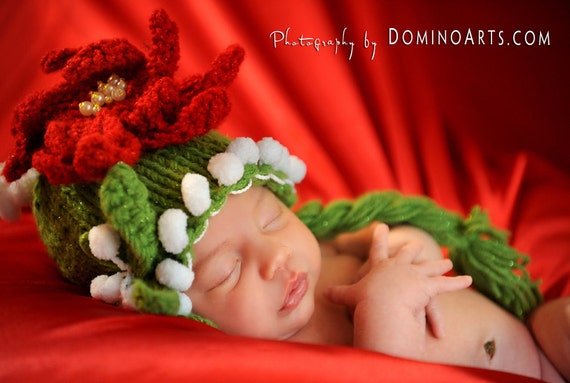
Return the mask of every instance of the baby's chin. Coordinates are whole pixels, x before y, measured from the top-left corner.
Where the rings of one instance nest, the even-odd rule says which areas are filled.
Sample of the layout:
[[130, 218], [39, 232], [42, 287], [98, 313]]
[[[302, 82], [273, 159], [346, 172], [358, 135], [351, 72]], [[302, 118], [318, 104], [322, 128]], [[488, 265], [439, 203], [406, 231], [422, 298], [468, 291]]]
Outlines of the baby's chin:
[[[315, 304], [314, 299], [307, 299], [298, 309], [295, 316], [288, 319], [291, 319], [287, 328], [283, 328], [280, 334], [272, 339], [279, 340], [288, 340], [293, 338], [309, 325], [313, 316]], [[314, 294], [307, 294], [312, 298]]]
[[[250, 327], [241, 331], [232, 332], [230, 331], [226, 332], [231, 335], [236, 335], [260, 339], [284, 341], [289, 340], [297, 335], [308, 326], [313, 314], [314, 308], [314, 302], [307, 302], [309, 307], [304, 307], [289, 318], [279, 318], [265, 328], [261, 328], [260, 326]], [[222, 332], [225, 332], [221, 327]]]
[[261, 332], [259, 328], [247, 330], [243, 329], [239, 331], [231, 331], [233, 330], [226, 331], [222, 328], [219, 328], [222, 332], [228, 335], [240, 336], [249, 338], [271, 340], [284, 341], [288, 340], [293, 337], [301, 331], [305, 326], [299, 326], [293, 328], [289, 327], [286, 329], [278, 329], [274, 328], [270, 330], [262, 331]]

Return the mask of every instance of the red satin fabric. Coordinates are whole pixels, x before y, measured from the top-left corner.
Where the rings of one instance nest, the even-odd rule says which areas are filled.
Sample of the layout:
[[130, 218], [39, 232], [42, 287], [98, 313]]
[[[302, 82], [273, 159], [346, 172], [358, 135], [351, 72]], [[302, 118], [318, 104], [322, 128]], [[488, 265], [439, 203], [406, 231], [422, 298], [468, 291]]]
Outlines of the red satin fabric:
[[[143, 49], [149, 38], [147, 20], [152, 10], [162, 6], [179, 25], [181, 48], [180, 75], [201, 73], [225, 46], [239, 42], [247, 51], [246, 61], [231, 91], [233, 110], [221, 129], [230, 135], [275, 136], [308, 163], [308, 177], [299, 188], [302, 200], [351, 197], [371, 189], [397, 189], [407, 193], [428, 195], [446, 207], [465, 214], [474, 203], [487, 208], [494, 223], [512, 232], [512, 244], [531, 256], [530, 272], [543, 280], [541, 287], [547, 299], [570, 294], [570, 159], [566, 149], [569, 121], [567, 94], [570, 84], [569, 32], [570, 6], [559, 1], [460, 1], [431, 3], [419, 1], [224, 1], [78, 1], [42, 2], [24, 0], [0, 4], [0, 47], [4, 57], [0, 62], [0, 159], [7, 157], [13, 142], [9, 136], [10, 111], [25, 94], [57, 82], [57, 75], [42, 75], [38, 62], [47, 50], [78, 46], [103, 38], [124, 37]], [[0, 303], [0, 377], [1, 381], [163, 379], [172, 380], [193, 379], [214, 381], [367, 381], [381, 377], [388, 381], [523, 381], [521, 377], [487, 371], [412, 362], [352, 349], [282, 343], [231, 337], [185, 319], [134, 314], [96, 301], [61, 279], [39, 240], [30, 214], [15, 224], [0, 223]], [[433, 46], [389, 44], [389, 27], [398, 30], [505, 30], [505, 37], [517, 30], [549, 31], [550, 46], [457, 45]], [[347, 46], [341, 46], [335, 54], [331, 47], [273, 46], [269, 33], [289, 29], [290, 42], [301, 36], [340, 39], [346, 26], [345, 38], [355, 43], [351, 60]], [[371, 46], [364, 48], [364, 34], [377, 44], [373, 60]]]

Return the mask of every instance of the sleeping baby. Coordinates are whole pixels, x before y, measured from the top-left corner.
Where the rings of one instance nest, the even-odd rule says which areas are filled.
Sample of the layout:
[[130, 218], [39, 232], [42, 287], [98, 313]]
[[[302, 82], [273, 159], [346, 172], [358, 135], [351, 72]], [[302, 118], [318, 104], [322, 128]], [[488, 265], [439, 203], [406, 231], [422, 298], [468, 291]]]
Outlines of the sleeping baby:
[[194, 312], [214, 321], [223, 332], [239, 335], [313, 343], [354, 346], [401, 357], [435, 362], [501, 370], [555, 382], [564, 381], [536, 345], [531, 334], [521, 321], [473, 289], [466, 289], [472, 283], [469, 276], [445, 276], [451, 268], [451, 260], [443, 258], [439, 245], [423, 230], [410, 226], [397, 226], [389, 230], [385, 224], [372, 224], [367, 228], [353, 234], [344, 234], [331, 241], [319, 243], [303, 223], [266, 188], [254, 187], [245, 193], [229, 197], [223, 209], [209, 221], [209, 228], [202, 240], [195, 245], [194, 268], [196, 275], [193, 285], [187, 292], [194, 303]]

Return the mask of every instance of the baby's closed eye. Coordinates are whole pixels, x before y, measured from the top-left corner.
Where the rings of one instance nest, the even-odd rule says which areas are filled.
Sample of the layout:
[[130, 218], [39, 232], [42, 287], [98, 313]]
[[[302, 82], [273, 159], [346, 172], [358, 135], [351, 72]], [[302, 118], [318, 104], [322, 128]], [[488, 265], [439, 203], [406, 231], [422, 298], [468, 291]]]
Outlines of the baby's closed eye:
[[211, 286], [213, 286], [208, 290], [213, 290], [220, 287], [225, 287], [230, 288], [234, 286], [237, 282], [241, 273], [241, 261], [240, 257], [235, 256], [230, 264], [229, 260], [225, 268], [219, 272], [218, 271], [216, 276], [212, 278]]
[[225, 245], [221, 250], [209, 255], [204, 261], [200, 262], [195, 269], [196, 277], [196, 284], [205, 291], [210, 291], [222, 286], [234, 285], [238, 281], [241, 268], [241, 257], [237, 252], [227, 249]]
[[284, 228], [287, 221], [286, 208], [277, 203], [272, 203], [271, 205], [261, 211], [260, 216], [260, 225], [261, 229], [265, 232], [272, 232], [280, 230]]

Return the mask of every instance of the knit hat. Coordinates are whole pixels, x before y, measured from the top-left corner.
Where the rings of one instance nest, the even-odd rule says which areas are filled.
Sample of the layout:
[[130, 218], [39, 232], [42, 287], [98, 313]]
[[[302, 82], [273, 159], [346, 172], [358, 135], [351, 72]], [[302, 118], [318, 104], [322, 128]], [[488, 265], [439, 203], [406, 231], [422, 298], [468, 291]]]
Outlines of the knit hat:
[[78, 284], [90, 287], [91, 295], [108, 303], [116, 303], [145, 312], [175, 315], [191, 315], [191, 301], [183, 292], [190, 288], [194, 277], [192, 269], [192, 245], [200, 240], [207, 229], [208, 219], [222, 208], [228, 196], [246, 191], [253, 185], [264, 185], [290, 207], [296, 200], [294, 181], [304, 176], [304, 165], [275, 140], [266, 138], [256, 143], [251, 138], [237, 138], [231, 142], [228, 138], [213, 131], [180, 145], [173, 145], [143, 154], [134, 166], [120, 162], [110, 168], [102, 182], [78, 183], [67, 185], [51, 185], [46, 177], [40, 177], [33, 206], [40, 234], [65, 277]]
[[[16, 219], [19, 208], [30, 201], [33, 188], [33, 210], [42, 240], [65, 277], [75, 283], [89, 288], [92, 296], [107, 302], [150, 313], [187, 316], [206, 321], [192, 313], [192, 304], [185, 292], [193, 282], [193, 246], [206, 232], [209, 218], [222, 208], [229, 195], [245, 192], [254, 184], [267, 187], [290, 208], [297, 201], [295, 185], [304, 178], [306, 170], [304, 163], [271, 137], [255, 142], [249, 138], [230, 139], [213, 130], [229, 112], [230, 105], [225, 88], [234, 80], [244, 54], [239, 46], [231, 46], [216, 59], [207, 73], [178, 80], [173, 79], [179, 57], [177, 26], [159, 9], [150, 18], [152, 44], [147, 55], [123, 39], [104, 40], [79, 49], [67, 49], [47, 54], [41, 64], [46, 72], [61, 71], [64, 81], [50, 90], [34, 94], [16, 108], [13, 129], [17, 139], [14, 153], [3, 166], [0, 182], [0, 217]], [[352, 201], [338, 200], [325, 207], [317, 200], [304, 205], [296, 213], [318, 239], [329, 239], [342, 232], [358, 230], [376, 220], [392, 225], [409, 224], [425, 229], [443, 246], [448, 247], [456, 272], [472, 274], [476, 288], [522, 319], [542, 300], [536, 283], [531, 281], [525, 267], [529, 259], [508, 246], [505, 234], [492, 227], [485, 214], [477, 209], [466, 219], [437, 205], [426, 197], [408, 197], [392, 191], [370, 193]]]

